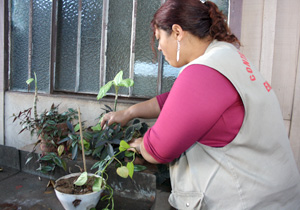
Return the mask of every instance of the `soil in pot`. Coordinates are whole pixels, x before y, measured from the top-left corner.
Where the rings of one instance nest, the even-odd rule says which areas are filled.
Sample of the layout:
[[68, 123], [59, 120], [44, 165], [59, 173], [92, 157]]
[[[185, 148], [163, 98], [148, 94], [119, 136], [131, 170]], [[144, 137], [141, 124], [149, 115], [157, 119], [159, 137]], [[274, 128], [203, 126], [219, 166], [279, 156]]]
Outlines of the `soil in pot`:
[[92, 176], [88, 176], [88, 179], [86, 184], [82, 186], [76, 186], [74, 183], [77, 179], [80, 176], [78, 175], [79, 176], [68, 177], [70, 178], [61, 179], [57, 180], [56, 184], [55, 185], [55, 189], [63, 193], [70, 194], [74, 194], [79, 195], [91, 193], [93, 192], [92, 187], [94, 183], [96, 177]]

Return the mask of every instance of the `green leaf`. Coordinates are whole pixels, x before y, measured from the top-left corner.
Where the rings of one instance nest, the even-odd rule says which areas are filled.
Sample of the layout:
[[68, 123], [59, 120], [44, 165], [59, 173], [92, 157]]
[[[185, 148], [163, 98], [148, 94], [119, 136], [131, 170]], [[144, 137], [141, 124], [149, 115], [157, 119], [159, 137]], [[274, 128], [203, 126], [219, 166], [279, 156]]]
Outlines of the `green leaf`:
[[134, 81], [131, 79], [130, 78], [122, 80], [120, 84], [119, 85], [119, 86], [126, 87], [132, 87], [134, 85]]
[[111, 87], [113, 83], [114, 82], [110, 81], [108, 83], [101, 87], [97, 96], [97, 100], [98, 100], [104, 97]]
[[95, 131], [101, 131], [102, 130], [101, 125], [99, 122], [96, 126], [91, 127], [92, 130]]
[[63, 171], [67, 171], [67, 163], [63, 160], [61, 160], [62, 164], [62, 166], [61, 167], [65, 170]]
[[52, 156], [48, 154], [48, 155], [43, 156], [41, 159], [43, 161], [48, 161], [52, 159], [53, 157]]
[[115, 77], [113, 81], [116, 86], [120, 86], [119, 85], [123, 79], [122, 80], [123, 76], [123, 71], [121, 70]]
[[72, 160], [75, 160], [77, 158], [78, 148], [78, 144], [75, 144], [73, 148], [72, 149]]
[[84, 148], [85, 150], [89, 150], [90, 146], [90, 143], [84, 139], [83, 140]]
[[134, 171], [139, 172], [137, 171], [142, 171], [147, 169], [147, 167], [142, 165], [134, 165]]
[[84, 185], [87, 181], [88, 177], [88, 176], [87, 172], [83, 172], [74, 183], [75, 185], [80, 186]]
[[128, 157], [132, 157], [134, 154], [134, 152], [132, 151], [125, 151], [125, 156]]
[[104, 165], [106, 162], [105, 160], [102, 160], [97, 162], [91, 167], [91, 171], [92, 170], [96, 168], [100, 168], [98, 170], [102, 171], [100, 170], [102, 170]]
[[59, 156], [61, 156], [64, 151], [64, 145], [59, 145], [58, 149], [57, 150]]
[[127, 167], [126, 166], [122, 166], [116, 169], [118, 170], [116, 171], [119, 176], [123, 178], [127, 178], [129, 174], [129, 171]]
[[134, 166], [133, 162], [128, 162], [126, 168], [127, 166], [128, 172], [128, 174], [132, 179], [134, 171]]
[[53, 160], [54, 162], [54, 163], [60, 167], [64, 167], [62, 166], [62, 162], [60, 158], [56, 156], [56, 158], [55, 156]]
[[48, 166], [43, 166], [40, 168], [36, 170], [39, 170], [44, 173], [50, 172], [50, 171], [54, 170], [54, 167]]
[[76, 132], [80, 130], [80, 124], [79, 123], [75, 126], [74, 131]]
[[28, 85], [35, 80], [32, 78], [28, 79], [26, 82]]
[[120, 150], [121, 152], [125, 151], [131, 147], [129, 145], [126, 141], [122, 140], [121, 140], [119, 148], [119, 152]]
[[96, 177], [95, 181], [92, 188], [93, 190], [93, 192], [97, 192], [101, 190], [102, 188], [102, 184], [103, 178], [101, 177]]

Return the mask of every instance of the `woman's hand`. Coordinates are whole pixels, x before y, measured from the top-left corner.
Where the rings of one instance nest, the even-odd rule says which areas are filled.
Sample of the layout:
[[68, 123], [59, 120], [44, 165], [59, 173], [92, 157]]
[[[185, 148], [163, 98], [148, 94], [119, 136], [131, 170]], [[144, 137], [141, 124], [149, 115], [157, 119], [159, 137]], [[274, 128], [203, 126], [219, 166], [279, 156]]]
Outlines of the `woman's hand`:
[[144, 146], [143, 139], [143, 137], [135, 139], [132, 139], [129, 143], [129, 145], [133, 148], [129, 149], [129, 150], [137, 152], [139, 154], [141, 154], [146, 161], [153, 164], [160, 164], [160, 162], [159, 162], [150, 155], [146, 150]]
[[115, 112], [110, 112], [104, 115], [101, 122], [101, 127], [102, 127], [108, 123], [108, 125], [112, 125], [114, 123], [119, 123], [122, 125], [120, 126], [125, 126], [129, 121], [135, 118], [142, 118], [146, 119], [157, 118], [160, 112], [160, 108], [158, 103], [156, 97], [153, 98], [148, 100], [131, 106], [127, 109]]
[[127, 114], [126, 110], [123, 110], [115, 112], [110, 112], [104, 115], [101, 121], [101, 128], [102, 126], [102, 129], [107, 122], [108, 126], [113, 125], [111, 124], [116, 123], [121, 124], [121, 126], [125, 126], [131, 119], [129, 115]]
[[128, 150], [135, 152], [139, 154], [141, 154], [141, 145], [143, 142], [143, 138], [135, 138], [137, 139], [133, 139], [129, 142], [128, 142], [131, 148]]

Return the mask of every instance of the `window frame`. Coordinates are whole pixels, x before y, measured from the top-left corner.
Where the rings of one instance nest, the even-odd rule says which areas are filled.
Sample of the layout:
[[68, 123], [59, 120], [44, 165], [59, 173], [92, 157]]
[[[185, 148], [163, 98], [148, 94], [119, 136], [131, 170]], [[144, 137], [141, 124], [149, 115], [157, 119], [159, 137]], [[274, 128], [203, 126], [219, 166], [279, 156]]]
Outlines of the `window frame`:
[[[77, 36], [76, 69], [76, 78], [75, 91], [70, 91], [55, 90], [56, 55], [57, 41], [58, 4], [58, 0], [52, 0], [50, 41], [50, 51], [49, 74], [49, 86], [45, 93], [52, 94], [60, 93], [83, 94], [91, 94], [87, 92], [79, 92], [80, 70], [80, 61], [81, 39], [81, 18], [82, 0], [78, 0], [78, 22], [77, 29], [78, 33]], [[99, 69], [100, 73], [99, 84], [99, 88], [106, 83], [106, 60], [107, 38], [108, 11], [109, 9], [109, 0], [103, 0], [101, 43], [100, 54], [100, 64]], [[241, 21], [243, 0], [229, 0], [228, 10], [228, 23], [233, 33], [240, 39], [241, 33]], [[134, 79], [134, 72], [135, 52], [134, 48], [135, 44], [136, 22], [138, 0], [131, 0], [133, 1], [131, 34], [129, 78]], [[8, 14], [8, 42], [7, 77], [8, 79], [6, 85], [7, 89], [10, 90], [10, 86], [11, 50], [10, 48], [11, 44], [11, 16], [10, 18], [11, 10], [11, 0], [7, 0]], [[30, 0], [29, 22], [28, 53], [28, 78], [30, 78], [32, 74], [31, 66], [32, 56], [32, 31], [33, 25], [32, 20], [33, 14], [33, 0]], [[158, 64], [156, 94], [162, 94], [163, 68], [164, 58], [161, 52], [158, 52]], [[120, 95], [123, 96], [137, 98], [143, 98], [143, 96], [132, 96], [133, 88], [130, 86], [128, 95]], [[166, 0], [161, 0], [162, 5]]]

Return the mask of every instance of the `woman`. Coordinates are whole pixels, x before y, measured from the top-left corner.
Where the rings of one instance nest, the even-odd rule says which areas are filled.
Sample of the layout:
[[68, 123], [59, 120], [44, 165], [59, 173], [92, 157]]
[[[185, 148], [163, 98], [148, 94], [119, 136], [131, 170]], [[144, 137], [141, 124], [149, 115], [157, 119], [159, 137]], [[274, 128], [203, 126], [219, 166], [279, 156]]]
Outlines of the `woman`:
[[224, 15], [220, 12], [215, 4], [209, 1], [203, 3], [198, 0], [167, 0], [156, 13], [151, 23], [155, 38], [159, 41], [158, 50], [162, 51], [169, 64], [175, 67], [185, 66], [176, 80], [170, 92], [158, 96], [152, 99], [132, 106], [127, 109], [105, 115], [102, 122], [102, 126], [108, 121], [109, 125], [116, 122], [124, 125], [132, 119], [137, 117], [144, 118], [158, 118], [153, 127], [149, 129], [143, 138], [132, 140], [130, 145], [137, 149], [148, 162], [155, 163], [170, 163], [170, 173], [172, 188], [172, 192], [169, 198], [170, 205], [178, 209], [214, 209], [218, 210], [273, 209], [300, 209], [300, 180], [284, 125], [278, 101], [271, 87], [241, 52], [235, 46], [239, 46], [239, 41], [230, 31], [226, 24]]

